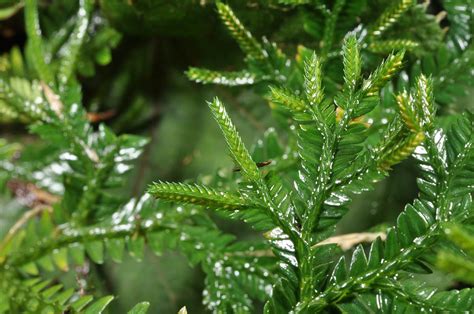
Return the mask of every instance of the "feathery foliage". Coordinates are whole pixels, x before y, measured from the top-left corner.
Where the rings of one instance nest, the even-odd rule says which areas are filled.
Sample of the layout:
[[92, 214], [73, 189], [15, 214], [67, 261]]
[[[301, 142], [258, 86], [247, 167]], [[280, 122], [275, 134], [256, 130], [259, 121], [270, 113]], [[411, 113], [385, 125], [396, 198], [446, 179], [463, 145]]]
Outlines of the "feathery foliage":
[[[141, 263], [149, 250], [158, 256], [168, 251], [180, 251], [193, 267], [200, 267], [205, 278], [202, 302], [208, 310], [217, 313], [253, 313], [262, 305], [264, 313], [467, 312], [474, 310], [474, 289], [437, 288], [422, 276], [441, 269], [463, 283], [474, 283], [473, 197], [474, 187], [474, 114], [461, 105], [464, 89], [472, 80], [473, 53], [464, 0], [445, 1], [451, 27], [444, 36], [438, 20], [423, 5], [411, 0], [384, 2], [369, 13], [367, 1], [252, 1], [247, 4], [269, 8], [285, 18], [292, 13], [306, 35], [295, 45], [290, 40], [283, 50], [267, 39], [257, 40], [227, 3], [215, 1], [218, 17], [245, 55], [243, 70], [217, 71], [192, 67], [185, 74], [194, 82], [232, 86], [255, 85], [255, 90], [267, 100], [278, 127], [268, 129], [250, 150], [246, 145], [219, 96], [207, 104], [221, 131], [234, 164], [233, 172], [226, 168], [193, 183], [155, 182], [144, 192], [127, 193], [130, 174], [149, 141], [140, 135], [119, 134], [109, 125], [92, 120], [87, 110], [95, 106], [81, 87], [82, 76], [94, 74], [94, 63], [105, 65], [110, 62], [110, 49], [116, 46], [121, 35], [104, 22], [94, 1], [82, 0], [67, 7], [73, 15], [42, 19], [43, 6], [35, 0], [27, 0], [13, 7], [14, 11], [24, 4], [26, 43], [24, 49], [15, 48], [0, 58], [0, 122], [26, 124], [31, 135], [48, 148], [41, 159], [30, 151], [37, 148], [0, 138], [0, 186], [17, 187], [21, 212], [0, 241], [0, 313], [106, 313], [114, 295], [98, 296], [80, 272], [108, 262], [121, 263], [127, 255]], [[404, 207], [392, 227], [350, 240], [336, 233], [336, 227], [350, 210], [355, 197], [370, 190], [389, 175], [392, 169], [412, 156], [418, 167], [418, 196]], [[238, 221], [253, 228], [255, 237], [242, 237], [223, 227], [221, 222]], [[128, 313], [146, 313], [151, 303], [137, 303]], [[100, 1], [106, 17], [110, 7], [121, 7], [112, 1]], [[74, 273], [79, 279], [73, 284], [63, 280], [62, 273]], [[405, 30], [421, 24], [424, 30], [415, 35]], [[137, 15], [147, 5], [129, 3]], [[188, 313], [185, 306], [178, 313]]]

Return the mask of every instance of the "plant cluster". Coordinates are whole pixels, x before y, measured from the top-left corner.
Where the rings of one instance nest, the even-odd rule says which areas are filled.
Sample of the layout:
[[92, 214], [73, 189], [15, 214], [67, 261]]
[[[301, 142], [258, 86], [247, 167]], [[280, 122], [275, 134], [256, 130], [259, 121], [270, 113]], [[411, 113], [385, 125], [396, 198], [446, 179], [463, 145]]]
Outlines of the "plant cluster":
[[[422, 275], [441, 269], [466, 282], [474, 282], [473, 242], [474, 212], [474, 115], [461, 104], [465, 86], [472, 83], [473, 53], [466, 11], [470, 6], [460, 0], [445, 1], [451, 28], [444, 32], [435, 17], [427, 13], [427, 6], [411, 0], [396, 0], [368, 24], [349, 29], [367, 5], [360, 0], [353, 3], [296, 0], [257, 1], [259, 6], [297, 11], [296, 18], [303, 18], [308, 45], [284, 51], [268, 40], [258, 41], [237, 17], [229, 5], [216, 1], [218, 15], [245, 55], [245, 68], [237, 71], [218, 71], [192, 67], [185, 73], [193, 81], [231, 86], [252, 85], [267, 100], [279, 126], [267, 130], [251, 151], [247, 149], [222, 101], [216, 98], [207, 104], [225, 139], [235, 167], [201, 178], [195, 183], [155, 182], [137, 199], [117, 192], [127, 182], [128, 174], [147, 143], [145, 136], [117, 134], [104, 123], [95, 124], [83, 105], [79, 75], [93, 75], [95, 63], [110, 63], [110, 52], [121, 36], [104, 21], [96, 20], [93, 0], [81, 0], [70, 20], [63, 17], [41, 24], [36, 0], [24, 0], [25, 27], [29, 39], [23, 52], [15, 48], [0, 60], [0, 120], [21, 122], [48, 147], [39, 153], [34, 146], [0, 140], [0, 174], [3, 183], [14, 185], [25, 208], [29, 208], [0, 240], [0, 313], [57, 313], [68, 312], [101, 313], [115, 296], [98, 297], [87, 294], [88, 286], [69, 288], [57, 282], [58, 270], [66, 272], [110, 259], [119, 263], [126, 252], [137, 261], [142, 261], [146, 247], [158, 255], [168, 250], [180, 250], [192, 265], [199, 265], [206, 276], [202, 302], [214, 313], [251, 313], [262, 303], [264, 313], [467, 312], [474, 310], [474, 292], [471, 288], [439, 290], [432, 287]], [[400, 213], [394, 225], [385, 230], [347, 237], [336, 235], [336, 225], [349, 210], [354, 195], [367, 192], [389, 175], [392, 168], [412, 155], [419, 165], [418, 196]], [[263, 236], [244, 240], [218, 227], [221, 219], [245, 222]], [[427, 25], [423, 32], [398, 38], [397, 25]], [[129, 313], [146, 313], [149, 302], [138, 303]]]

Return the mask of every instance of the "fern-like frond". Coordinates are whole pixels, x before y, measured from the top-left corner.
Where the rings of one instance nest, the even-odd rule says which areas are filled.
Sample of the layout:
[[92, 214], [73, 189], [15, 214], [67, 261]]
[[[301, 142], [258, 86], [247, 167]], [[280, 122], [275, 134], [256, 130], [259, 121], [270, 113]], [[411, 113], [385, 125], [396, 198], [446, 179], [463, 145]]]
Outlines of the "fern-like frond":
[[416, 4], [416, 1], [412, 0], [399, 0], [384, 11], [380, 17], [375, 21], [373, 25], [370, 26], [370, 35], [375, 37], [379, 37], [399, 19], [402, 14], [408, 10], [408, 9]]
[[359, 295], [357, 299], [352, 302], [342, 304], [337, 306], [342, 313], [367, 312], [365, 311], [376, 312], [397, 312], [401, 313], [418, 312], [469, 312], [474, 305], [474, 291], [470, 289], [443, 291], [437, 291], [433, 288], [420, 287], [420, 282], [412, 282], [410, 283], [405, 281], [403, 284], [413, 286], [408, 288], [398, 288], [391, 292], [386, 292], [380, 291], [375, 294], [366, 293]]
[[219, 191], [213, 189], [202, 185], [177, 183], [158, 182], [149, 187], [148, 192], [155, 197], [160, 199], [184, 203], [200, 205], [215, 209], [229, 209], [231, 210], [242, 209], [249, 206], [248, 202], [238, 195]]
[[54, 83], [54, 76], [46, 62], [43, 43], [41, 35], [41, 31], [38, 13], [38, 5], [37, 0], [26, 0], [25, 3], [25, 23], [26, 31], [28, 35], [28, 40], [27, 53], [32, 56], [31, 60], [34, 62], [34, 66], [36, 73], [40, 79], [48, 84]]
[[305, 61], [305, 71], [304, 75], [305, 81], [305, 90], [306, 96], [309, 102], [312, 107], [316, 107], [320, 106], [322, 101], [324, 97], [324, 90], [322, 84], [321, 62], [318, 58], [314, 52], [310, 59]]
[[[420, 182], [420, 197], [407, 207], [399, 216], [395, 227], [388, 231], [385, 243], [380, 240], [373, 242], [368, 258], [362, 247], [355, 248], [348, 268], [343, 255], [333, 270], [329, 286], [313, 300], [306, 304], [300, 304], [301, 309], [319, 311], [331, 304], [331, 300], [338, 300], [349, 292], [357, 290], [356, 286], [363, 283], [370, 290], [380, 289], [389, 293], [399, 287], [397, 282], [389, 278], [404, 269], [413, 272], [426, 270], [425, 260], [422, 254], [430, 251], [441, 236], [443, 223], [448, 220], [464, 221], [470, 217], [467, 213], [472, 206], [471, 190], [465, 189], [455, 194], [451, 194], [455, 180], [458, 176], [460, 171], [471, 171], [472, 161], [472, 126], [473, 120], [471, 115], [464, 117], [453, 125], [454, 134], [448, 136], [444, 139], [440, 132], [435, 130], [432, 123], [433, 115], [433, 101], [430, 90], [430, 84], [424, 77], [420, 77], [416, 88], [412, 93], [413, 102], [417, 105], [416, 111], [420, 118], [417, 129], [422, 129], [426, 137], [424, 143], [417, 148], [417, 155], [421, 155], [421, 147], [430, 153], [418, 157], [422, 163], [423, 178]], [[416, 306], [436, 310], [442, 310], [451, 305], [450, 300], [445, 303], [437, 298], [423, 300]], [[396, 295], [397, 301], [411, 303], [411, 295]], [[451, 158], [447, 158], [447, 150], [454, 146], [458, 148], [451, 154]], [[383, 282], [383, 286], [378, 285], [378, 281]], [[438, 156], [433, 159], [429, 156]]]
[[471, 9], [473, 4], [466, 0], [444, 0], [443, 3], [443, 8], [447, 13], [447, 18], [450, 24], [447, 35], [449, 41], [453, 46], [462, 51], [466, 49], [472, 39], [474, 27], [473, 24], [473, 15]]
[[295, 113], [304, 111], [308, 109], [307, 105], [303, 99], [299, 96], [294, 94], [290, 91], [286, 89], [279, 87], [270, 87], [270, 95], [269, 97], [271, 101]]
[[245, 70], [236, 72], [213, 71], [205, 69], [190, 67], [186, 74], [189, 79], [198, 83], [207, 84], [217, 84], [229, 86], [235, 86], [250, 85], [255, 83], [260, 80], [255, 74]]
[[69, 311], [73, 311], [77, 313], [102, 313], [108, 305], [114, 298], [113, 296], [106, 296], [95, 300], [91, 295], [82, 295], [72, 289], [64, 289], [62, 284], [51, 285], [51, 281], [36, 277], [29, 279], [22, 279], [21, 275], [10, 270], [0, 269], [0, 275], [2, 279], [2, 283], [0, 286], [0, 299], [4, 300], [1, 296], [7, 297], [8, 302], [2, 308], [11, 312], [34, 313], [57, 313]]
[[412, 40], [406, 39], [395, 39], [393, 40], [378, 40], [370, 43], [368, 47], [369, 50], [375, 53], [379, 53], [384, 54], [390, 53], [393, 51], [403, 50], [408, 51], [413, 51], [419, 47], [419, 43]]
[[235, 161], [241, 168], [241, 170], [247, 178], [252, 181], [256, 181], [260, 180], [260, 174], [256, 165], [252, 159], [237, 131], [226, 111], [224, 105], [216, 97], [213, 101], [208, 103], [215, 120], [219, 125], [228, 145], [230, 151]]
[[58, 72], [58, 78], [63, 84], [67, 83], [74, 71], [81, 47], [85, 39], [88, 26], [90, 22], [90, 17], [94, 2], [91, 0], [81, 0], [79, 3], [79, 7], [77, 15], [76, 24], [68, 40], [62, 48], [64, 53], [60, 61]]
[[460, 250], [447, 247], [438, 252], [436, 263], [436, 266], [440, 269], [454, 276], [458, 280], [471, 284], [474, 283], [474, 236], [466, 228], [456, 224], [449, 224], [444, 227], [445, 234], [449, 241], [453, 243]]
[[237, 42], [242, 50], [249, 58], [261, 61], [265, 60], [268, 56], [267, 54], [260, 44], [244, 26], [236, 16], [232, 10], [229, 6], [221, 2], [217, 2], [216, 6], [220, 17], [223, 22], [226, 26], [232, 36]]
[[[323, 38], [321, 43], [322, 47], [321, 55], [324, 60], [330, 51], [334, 40], [334, 35], [337, 22], [340, 13], [346, 2], [345, 0], [336, 0], [333, 5], [330, 11], [326, 14], [326, 18], [323, 33]], [[321, 8], [321, 4], [319, 7]]]
[[368, 96], [372, 96], [376, 94], [387, 82], [393, 75], [399, 71], [402, 66], [402, 62], [404, 57], [405, 51], [400, 51], [387, 57], [381, 65], [370, 75], [368, 79], [363, 82], [363, 93]]
[[359, 50], [357, 46], [358, 45], [356, 37], [353, 35], [351, 35], [346, 38], [343, 48], [343, 55], [344, 75], [345, 87], [347, 87], [350, 91], [354, 91], [357, 85], [358, 81], [360, 77], [361, 69], [361, 58]]
[[13, 77], [9, 78], [0, 78], [0, 97], [2, 104], [0, 107], [5, 106], [5, 111], [10, 113], [10, 116], [15, 117], [23, 116], [33, 121], [41, 120], [46, 118], [48, 109], [49, 106], [47, 104], [42, 93], [42, 89], [39, 83], [35, 81], [31, 82], [25, 79], [17, 77]]

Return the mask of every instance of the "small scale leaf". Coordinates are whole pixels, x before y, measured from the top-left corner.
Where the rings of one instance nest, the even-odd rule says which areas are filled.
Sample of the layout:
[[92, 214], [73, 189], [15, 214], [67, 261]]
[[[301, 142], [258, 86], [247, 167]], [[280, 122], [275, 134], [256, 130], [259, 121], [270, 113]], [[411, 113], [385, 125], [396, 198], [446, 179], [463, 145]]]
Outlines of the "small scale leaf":
[[93, 300], [93, 297], [89, 295], [88, 295], [80, 297], [78, 300], [74, 301], [71, 305], [71, 308], [78, 312], [82, 310], [88, 304]]
[[57, 249], [53, 251], [52, 257], [54, 262], [60, 270], [65, 271], [65, 272], [69, 270], [68, 254], [68, 250], [65, 248], [60, 248], [62, 249]]
[[349, 273], [349, 276], [354, 277], [355, 277], [362, 273], [366, 270], [367, 266], [367, 259], [365, 255], [364, 249], [362, 245], [358, 245], [354, 251], [352, 256]]
[[128, 314], [146, 314], [150, 305], [150, 303], [148, 302], [142, 302], [137, 304], [131, 309], [131, 310], [126, 313]]
[[99, 314], [103, 312], [104, 310], [108, 305], [114, 298], [113, 296], [106, 296], [99, 299], [93, 303], [88, 306], [84, 311], [84, 314]]
[[105, 242], [107, 250], [110, 256], [113, 261], [118, 263], [122, 262], [123, 254], [125, 243], [125, 241], [121, 238], [114, 238], [110, 239], [107, 239]]
[[87, 242], [85, 245], [86, 251], [88, 255], [92, 260], [94, 262], [98, 264], [102, 264], [104, 260], [103, 257], [104, 252], [103, 251], [103, 243], [100, 241], [94, 241], [92, 242]]
[[138, 261], [142, 261], [144, 253], [144, 244], [145, 246], [144, 238], [141, 236], [136, 235], [138, 236], [132, 235], [128, 240], [128, 249], [130, 254], [134, 259]]
[[75, 263], [79, 265], [83, 265], [84, 263], [85, 257], [84, 246], [80, 243], [74, 243], [69, 246], [69, 251], [74, 262]]

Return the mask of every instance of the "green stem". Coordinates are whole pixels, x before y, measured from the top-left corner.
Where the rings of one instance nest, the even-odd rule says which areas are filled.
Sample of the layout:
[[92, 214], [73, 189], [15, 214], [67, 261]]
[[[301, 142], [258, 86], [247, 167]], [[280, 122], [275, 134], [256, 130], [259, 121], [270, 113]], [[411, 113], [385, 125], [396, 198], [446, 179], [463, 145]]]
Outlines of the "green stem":
[[143, 235], [149, 232], [155, 231], [174, 230], [178, 229], [177, 225], [164, 224], [159, 220], [150, 220], [152, 219], [139, 222], [121, 224], [112, 226], [96, 227], [91, 227], [79, 229], [69, 229], [65, 227], [58, 231], [58, 233], [52, 237], [40, 241], [35, 245], [26, 251], [17, 252], [9, 256], [3, 264], [14, 267], [20, 267], [30, 262], [35, 261], [57, 249], [62, 248], [74, 243], [83, 243], [95, 241], [102, 241], [106, 239], [120, 238], [124, 238], [135, 234], [139, 234]]

